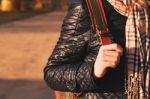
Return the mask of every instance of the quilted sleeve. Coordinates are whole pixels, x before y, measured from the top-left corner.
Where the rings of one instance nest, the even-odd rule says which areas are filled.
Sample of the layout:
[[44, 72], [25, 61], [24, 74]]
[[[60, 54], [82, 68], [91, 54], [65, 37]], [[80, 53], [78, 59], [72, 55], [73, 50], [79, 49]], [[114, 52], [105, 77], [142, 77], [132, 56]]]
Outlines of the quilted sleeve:
[[82, 4], [82, 0], [71, 0], [74, 1], [69, 8], [68, 13], [65, 18], [63, 22], [61, 33], [60, 37], [51, 55], [45, 68], [44, 69], [44, 78], [46, 82], [51, 88], [55, 90], [68, 91], [76, 91], [74, 92], [83, 91], [87, 91], [91, 90], [95, 88], [95, 86], [92, 75], [94, 74], [92, 72], [93, 68], [95, 56], [96, 58], [95, 53], [91, 52], [89, 52], [89, 46], [88, 46], [90, 38], [91, 33], [90, 28], [89, 19], [87, 15], [88, 15], [84, 8]]

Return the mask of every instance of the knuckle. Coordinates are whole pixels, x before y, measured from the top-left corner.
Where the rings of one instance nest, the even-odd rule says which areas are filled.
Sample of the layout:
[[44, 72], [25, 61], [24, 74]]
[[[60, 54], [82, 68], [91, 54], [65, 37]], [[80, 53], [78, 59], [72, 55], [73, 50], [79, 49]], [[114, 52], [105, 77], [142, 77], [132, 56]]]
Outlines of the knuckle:
[[112, 68], [115, 68], [117, 66], [118, 62], [119, 61], [115, 61], [113, 62], [112, 63]]
[[116, 48], [118, 48], [118, 44], [115, 43], [114, 46]]
[[111, 64], [113, 68], [115, 66], [115, 62], [113, 62]]
[[116, 54], [117, 59], [118, 58], [120, 57], [120, 53], [118, 51]]
[[104, 50], [104, 47], [102, 45], [99, 50], [101, 52], [105, 51]]
[[114, 53], [115, 58], [116, 60], [119, 56], [120, 58], [120, 54], [117, 52]]
[[114, 62], [115, 66], [118, 64], [118, 60], [117, 60], [115, 61]]
[[104, 49], [104, 48], [103, 44], [100, 48], [100, 49]]

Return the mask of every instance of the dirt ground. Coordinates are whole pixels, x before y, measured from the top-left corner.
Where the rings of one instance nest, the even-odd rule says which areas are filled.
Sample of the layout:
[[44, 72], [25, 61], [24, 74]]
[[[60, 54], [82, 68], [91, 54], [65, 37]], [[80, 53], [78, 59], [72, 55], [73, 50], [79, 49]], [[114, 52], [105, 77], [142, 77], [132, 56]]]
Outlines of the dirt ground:
[[65, 14], [65, 12], [53, 12], [47, 14], [36, 16], [32, 18], [19, 21], [17, 21], [3, 25], [0, 26], [0, 99], [54, 99], [54, 95], [53, 91], [49, 88], [48, 88], [43, 79], [43, 69], [46, 63], [48, 58], [52, 51], [57, 40], [58, 40], [60, 28], [62, 23], [62, 20]]

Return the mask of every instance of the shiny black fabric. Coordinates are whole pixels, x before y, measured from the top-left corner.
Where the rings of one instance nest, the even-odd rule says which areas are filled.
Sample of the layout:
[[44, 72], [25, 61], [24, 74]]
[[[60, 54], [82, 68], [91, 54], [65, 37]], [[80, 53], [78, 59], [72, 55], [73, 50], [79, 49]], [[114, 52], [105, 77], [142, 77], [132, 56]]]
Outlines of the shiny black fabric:
[[[123, 92], [124, 92], [124, 68], [125, 64], [124, 59], [124, 54], [121, 59], [120, 63], [117, 68], [113, 69], [109, 69], [106, 75], [102, 78], [98, 79], [93, 76], [93, 69], [94, 63], [100, 47], [99, 38], [96, 34], [92, 29], [91, 27], [90, 20], [87, 8], [84, 0], [70, 0], [70, 2], [68, 12], [65, 18], [64, 19], [62, 26], [61, 34], [59, 39], [51, 55], [48, 60], [48, 62], [45, 68], [44, 69], [44, 78], [46, 82], [51, 88], [55, 90], [66, 91], [77, 92], [81, 92], [84, 94], [85, 98], [92, 97], [89, 99], [106, 99], [104, 98], [99, 98], [100, 94], [105, 93], [111, 93], [110, 95], [112, 95], [112, 93]], [[114, 42], [116, 42], [122, 46], [125, 49], [125, 38], [124, 33], [126, 18], [117, 13], [113, 8], [107, 1], [108, 0], [103, 0], [103, 4], [105, 5], [105, 10], [110, 30], [114, 37]], [[123, 99], [121, 98], [115, 98], [118, 99]], [[93, 97], [98, 97], [96, 98]]]

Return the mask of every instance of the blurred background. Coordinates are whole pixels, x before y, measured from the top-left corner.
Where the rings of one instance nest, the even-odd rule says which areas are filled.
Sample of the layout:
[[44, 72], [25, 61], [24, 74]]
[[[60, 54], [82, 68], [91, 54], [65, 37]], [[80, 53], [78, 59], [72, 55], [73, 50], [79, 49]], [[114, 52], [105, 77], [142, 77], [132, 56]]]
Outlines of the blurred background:
[[0, 99], [55, 99], [54, 91], [49, 88], [46, 84], [43, 79], [43, 69], [58, 39], [60, 32], [62, 21], [66, 13], [66, 10], [68, 6], [68, 0], [0, 0]]

